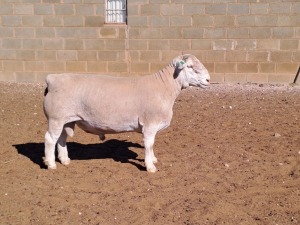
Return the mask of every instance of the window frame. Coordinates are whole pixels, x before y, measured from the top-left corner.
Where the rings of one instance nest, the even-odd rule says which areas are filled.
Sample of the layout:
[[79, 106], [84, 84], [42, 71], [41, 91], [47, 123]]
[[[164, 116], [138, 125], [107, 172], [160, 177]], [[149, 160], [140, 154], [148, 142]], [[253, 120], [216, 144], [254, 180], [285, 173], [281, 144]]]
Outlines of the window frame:
[[[123, 2], [121, 3], [126, 5], [124, 9], [108, 9], [108, 1], [118, 1], [116, 0], [105, 0], [105, 24], [112, 25], [127, 25], [128, 17], [128, 7], [127, 0], [118, 0]], [[115, 22], [111, 21], [108, 20], [109, 17], [108, 12], [111, 11], [113, 15], [112, 14], [112, 18], [114, 15], [116, 18], [117, 13], [123, 12], [122, 14], [124, 17], [123, 21], [120, 22], [120, 21]], [[113, 12], [118, 12], [114, 14], [113, 13]]]

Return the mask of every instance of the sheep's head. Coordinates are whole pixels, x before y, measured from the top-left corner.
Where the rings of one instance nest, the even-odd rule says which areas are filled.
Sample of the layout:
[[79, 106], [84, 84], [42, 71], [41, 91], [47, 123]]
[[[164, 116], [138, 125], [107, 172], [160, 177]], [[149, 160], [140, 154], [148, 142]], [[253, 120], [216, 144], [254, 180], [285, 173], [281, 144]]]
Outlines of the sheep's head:
[[195, 56], [188, 54], [176, 57], [173, 61], [173, 65], [175, 69], [175, 75], [174, 73], [175, 78], [179, 80], [179, 81], [182, 85], [182, 88], [186, 88], [189, 86], [195, 86], [205, 88], [210, 84], [210, 76], [207, 70], [204, 66]]

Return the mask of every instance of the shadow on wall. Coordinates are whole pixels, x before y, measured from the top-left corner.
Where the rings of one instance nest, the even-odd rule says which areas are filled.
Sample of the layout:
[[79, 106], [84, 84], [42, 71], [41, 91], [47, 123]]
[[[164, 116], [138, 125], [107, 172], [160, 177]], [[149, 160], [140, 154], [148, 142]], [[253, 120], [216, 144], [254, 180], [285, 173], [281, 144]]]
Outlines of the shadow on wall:
[[[68, 147], [69, 156], [71, 160], [79, 160], [102, 159], [112, 159], [117, 162], [125, 163], [129, 163], [135, 166], [142, 171], [146, 171], [146, 168], [138, 162], [144, 162], [145, 161], [137, 158], [138, 154], [134, 152], [129, 149], [130, 147], [139, 148], [144, 148], [140, 144], [136, 143], [129, 142], [125, 140], [119, 140], [113, 139], [107, 141], [103, 143], [95, 144], [87, 144], [87, 145], [74, 142], [67, 143]], [[44, 150], [44, 143], [27, 143], [25, 144], [21, 144], [13, 145], [17, 150], [19, 154], [22, 154], [28, 158], [34, 163], [40, 166], [40, 168], [44, 169], [48, 168], [43, 164]], [[57, 158], [57, 151], [56, 153], [56, 160]], [[129, 161], [133, 159], [135, 161]]]

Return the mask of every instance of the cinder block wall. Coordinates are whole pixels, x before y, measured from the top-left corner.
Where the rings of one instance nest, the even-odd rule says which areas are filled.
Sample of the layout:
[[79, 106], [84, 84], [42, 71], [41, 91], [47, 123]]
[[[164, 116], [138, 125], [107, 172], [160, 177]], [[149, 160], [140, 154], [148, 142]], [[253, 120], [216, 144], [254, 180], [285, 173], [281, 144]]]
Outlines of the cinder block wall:
[[110, 74], [120, 76], [140, 76], [158, 71], [168, 63], [176, 56], [183, 53], [191, 53], [197, 56], [208, 69], [214, 82], [230, 82], [287, 83], [292, 82], [300, 64], [300, 0], [142, 0], [128, 0], [128, 25], [113, 25], [105, 24], [105, 0], [0, 0], [0, 81], [19, 81], [42, 82], [48, 73], [74, 72]]

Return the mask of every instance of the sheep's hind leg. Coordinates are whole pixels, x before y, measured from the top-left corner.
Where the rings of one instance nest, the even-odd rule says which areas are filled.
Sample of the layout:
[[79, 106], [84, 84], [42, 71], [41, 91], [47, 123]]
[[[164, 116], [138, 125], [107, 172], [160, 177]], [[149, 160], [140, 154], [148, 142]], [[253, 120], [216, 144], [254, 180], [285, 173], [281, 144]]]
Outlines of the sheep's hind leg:
[[48, 169], [56, 169], [55, 156], [55, 146], [58, 140], [61, 135], [63, 128], [63, 124], [55, 122], [56, 121], [49, 121], [49, 128], [45, 135], [45, 155], [44, 162], [48, 167]]
[[71, 123], [66, 125], [65, 125], [63, 130], [58, 140], [58, 157], [60, 161], [63, 165], [69, 165], [70, 163], [70, 159], [68, 156], [68, 152], [66, 143], [67, 135], [72, 136], [73, 136], [74, 132], [74, 129], [75, 123]]

